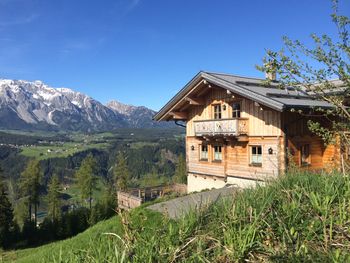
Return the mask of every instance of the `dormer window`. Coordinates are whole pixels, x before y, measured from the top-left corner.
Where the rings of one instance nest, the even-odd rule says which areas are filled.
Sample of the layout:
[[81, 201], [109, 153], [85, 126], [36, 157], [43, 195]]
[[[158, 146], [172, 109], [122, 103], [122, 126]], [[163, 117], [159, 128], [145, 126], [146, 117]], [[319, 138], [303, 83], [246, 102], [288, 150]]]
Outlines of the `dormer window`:
[[235, 102], [233, 103], [232, 104], [232, 118], [240, 118], [241, 116], [241, 106], [240, 102]]
[[221, 105], [219, 104], [215, 104], [217, 105], [213, 105], [214, 119], [220, 119], [222, 118], [222, 114]]

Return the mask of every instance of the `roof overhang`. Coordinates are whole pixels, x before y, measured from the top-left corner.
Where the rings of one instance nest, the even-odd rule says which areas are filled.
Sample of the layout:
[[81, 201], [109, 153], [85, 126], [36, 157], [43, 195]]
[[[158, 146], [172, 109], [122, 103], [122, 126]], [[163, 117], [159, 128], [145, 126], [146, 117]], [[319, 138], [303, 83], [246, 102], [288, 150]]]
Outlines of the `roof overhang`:
[[185, 98], [189, 96], [193, 90], [194, 90], [200, 86], [203, 81], [203, 85], [204, 83], [204, 79], [202, 76], [202, 72], [199, 72], [196, 76], [181, 89], [166, 105], [162, 107], [159, 111], [153, 118], [155, 120], [159, 121], [168, 120], [166, 119], [166, 115], [174, 109], [180, 103], [185, 100]]
[[[268, 99], [265, 97], [255, 93], [246, 90], [241, 87], [215, 77], [207, 73], [203, 72], [199, 72], [196, 76], [181, 89], [166, 105], [160, 109], [158, 113], [152, 119], [159, 121], [169, 120], [170, 113], [174, 111], [175, 108], [183, 103], [188, 102], [190, 97], [193, 92], [206, 86], [216, 86], [230, 91], [234, 93], [243, 97], [249, 98], [261, 104], [279, 111], [283, 111], [283, 104], [277, 102], [272, 99]], [[180, 115], [177, 119], [181, 119]], [[174, 115], [175, 113], [171, 113]]]
[[[191, 104], [191, 96], [196, 94], [201, 89], [205, 89], [209, 87], [217, 87], [225, 89], [236, 95], [252, 100], [271, 109], [281, 112], [290, 108], [303, 108], [307, 107], [311, 108], [311, 105], [293, 105], [283, 103], [280, 99], [270, 96], [266, 96], [245, 88], [237, 83], [228, 81], [220, 77], [216, 74], [213, 74], [201, 71], [176, 94], [165, 106], [160, 109], [153, 119], [158, 121], [179, 120], [186, 120], [185, 112], [181, 111], [178, 111], [182, 106]], [[332, 107], [325, 104], [321, 107]], [[254, 80], [254, 82], [260, 82], [263, 80]]]

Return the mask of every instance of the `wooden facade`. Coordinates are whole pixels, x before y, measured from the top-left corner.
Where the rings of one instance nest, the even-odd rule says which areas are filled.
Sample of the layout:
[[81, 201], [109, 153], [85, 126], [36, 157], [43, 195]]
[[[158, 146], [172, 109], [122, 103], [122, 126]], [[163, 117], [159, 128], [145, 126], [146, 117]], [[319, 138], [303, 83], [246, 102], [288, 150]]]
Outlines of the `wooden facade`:
[[292, 165], [299, 168], [311, 170], [332, 169], [339, 166], [340, 154], [339, 148], [334, 145], [325, 145], [321, 138], [311, 133], [307, 126], [307, 121], [311, 119], [319, 122], [324, 125], [328, 125], [321, 116], [300, 113], [289, 110], [278, 110], [258, 102], [252, 97], [245, 96], [211, 83], [204, 85], [196, 89], [202, 82], [198, 82], [183, 99], [179, 99], [163, 118], [178, 119], [186, 121], [186, 155], [188, 174], [188, 192], [199, 191], [206, 188], [215, 188], [222, 187], [228, 184], [233, 184], [244, 187], [253, 185], [281, 175]]
[[232, 119], [232, 109], [231, 104], [235, 102], [241, 103], [241, 116], [240, 118], [248, 120], [249, 132], [249, 136], [281, 136], [281, 113], [261, 106], [256, 106], [255, 102], [238, 96], [233, 94], [227, 94], [226, 90], [219, 88], [211, 88], [205, 96], [205, 104], [203, 105], [191, 106], [187, 112], [186, 136], [195, 136], [194, 122], [202, 120], [213, 120], [214, 116], [213, 109], [213, 105], [219, 104], [227, 109], [222, 111], [222, 119]]
[[[186, 110], [187, 121], [186, 128], [186, 148], [188, 175], [207, 179], [208, 185], [212, 182], [214, 188], [220, 180], [230, 185], [230, 179], [235, 178], [246, 180], [265, 181], [270, 178], [274, 178], [284, 173], [287, 167], [293, 165], [302, 169], [314, 170], [331, 169], [338, 165], [340, 153], [334, 145], [325, 145], [321, 138], [311, 133], [307, 126], [308, 117], [303, 117], [300, 113], [282, 112], [261, 106], [252, 100], [233, 94], [227, 94], [226, 90], [221, 88], [211, 88], [205, 96], [203, 105], [190, 106]], [[207, 122], [221, 123], [214, 119], [214, 105], [221, 105], [221, 119], [243, 121], [247, 123], [247, 129], [243, 134], [238, 131], [233, 137], [228, 131], [227, 136], [213, 132], [212, 134], [197, 136], [195, 127], [196, 123]], [[251, 163], [252, 147], [261, 146], [261, 164], [257, 165]], [[240, 103], [240, 118], [232, 118], [233, 103]], [[214, 159], [215, 146], [221, 146], [222, 160], [218, 161]], [[201, 159], [201, 146], [206, 144], [208, 152], [206, 161]], [[302, 163], [302, 147], [309, 152], [303, 153], [309, 156]], [[200, 187], [191, 187], [196, 190], [200, 190]]]
[[[284, 131], [287, 135], [288, 143], [289, 165], [299, 167], [300, 169], [315, 170], [315, 171], [324, 169], [331, 170], [340, 166], [340, 161], [341, 155], [339, 143], [331, 144], [326, 145], [322, 139], [311, 132], [308, 127], [307, 122], [310, 120], [321, 123], [324, 127], [330, 124], [325, 121], [325, 119], [321, 114], [320, 116], [314, 115], [310, 116], [298, 113], [286, 112], [283, 114], [284, 124]], [[302, 150], [305, 145], [308, 145], [309, 151], [310, 153], [308, 163], [302, 163]]]

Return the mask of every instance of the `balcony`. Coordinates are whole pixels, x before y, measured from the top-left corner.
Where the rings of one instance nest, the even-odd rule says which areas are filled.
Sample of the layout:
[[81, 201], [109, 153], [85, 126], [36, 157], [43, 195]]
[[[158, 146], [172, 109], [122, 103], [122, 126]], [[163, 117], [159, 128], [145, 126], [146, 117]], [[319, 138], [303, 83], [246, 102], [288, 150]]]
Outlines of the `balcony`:
[[194, 121], [194, 130], [196, 136], [217, 136], [215, 135], [231, 136], [248, 135], [248, 119], [238, 118], [232, 119], [226, 119], [210, 120], [206, 120]]

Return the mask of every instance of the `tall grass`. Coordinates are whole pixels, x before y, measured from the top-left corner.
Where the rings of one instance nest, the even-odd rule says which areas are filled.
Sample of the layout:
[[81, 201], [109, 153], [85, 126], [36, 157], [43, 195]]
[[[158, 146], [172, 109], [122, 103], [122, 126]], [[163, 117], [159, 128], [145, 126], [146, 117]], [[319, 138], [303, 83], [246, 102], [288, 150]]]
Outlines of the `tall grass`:
[[287, 175], [262, 187], [242, 191], [236, 194], [234, 198], [227, 198], [207, 207], [203, 207], [197, 212], [193, 211], [177, 221], [173, 221], [166, 216], [160, 217], [144, 209], [139, 209], [132, 212], [122, 214], [120, 220], [121, 231], [111, 233], [101, 234], [99, 239], [90, 241], [89, 245], [82, 249], [69, 251], [65, 250], [54, 258], [55, 262], [244, 262], [350, 262], [350, 178], [335, 174], [313, 174], [300, 172]]
[[126, 231], [128, 237], [133, 236], [129, 246], [123, 246], [128, 256], [124, 261], [143, 262], [236, 262], [247, 260], [253, 261], [299, 262], [327, 262], [350, 261], [350, 233], [348, 228], [350, 223], [350, 178], [335, 174], [313, 174], [300, 172], [287, 175], [263, 187], [243, 191], [233, 198], [227, 199], [203, 209], [198, 213], [192, 212], [177, 223], [164, 219], [164, 223], [153, 231], [136, 230], [131, 228]]

